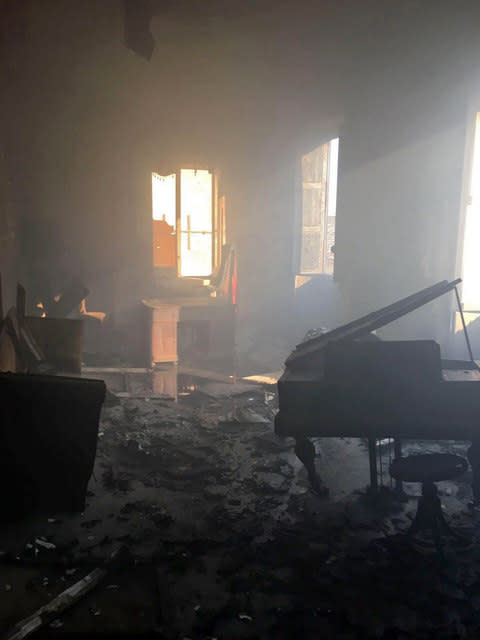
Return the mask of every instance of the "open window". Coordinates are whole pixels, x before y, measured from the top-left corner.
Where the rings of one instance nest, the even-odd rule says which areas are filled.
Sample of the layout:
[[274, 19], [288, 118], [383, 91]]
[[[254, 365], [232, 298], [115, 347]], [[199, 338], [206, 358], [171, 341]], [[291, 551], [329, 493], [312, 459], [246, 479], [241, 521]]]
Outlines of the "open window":
[[299, 271], [301, 275], [322, 274], [333, 274], [334, 262], [335, 226], [337, 187], [339, 138], [335, 138], [302, 156], [301, 163], [301, 177], [302, 181], [301, 190], [301, 239]]
[[[480, 239], [480, 112], [476, 112], [475, 117], [475, 123], [470, 146], [470, 156], [467, 171], [465, 202], [465, 216], [463, 233], [462, 270], [463, 285], [462, 290], [462, 302], [464, 310], [476, 316], [480, 313], [480, 252], [478, 248]], [[470, 320], [475, 318], [467, 318]]]
[[156, 173], [152, 173], [152, 206], [153, 228], [153, 254], [154, 266], [159, 267], [176, 267], [176, 174], [172, 174], [165, 176], [161, 176]]
[[225, 198], [218, 197], [218, 180], [216, 174], [206, 169], [181, 168], [175, 173], [164, 176], [152, 172], [153, 259], [154, 267], [169, 267], [175, 270], [178, 276], [202, 277], [207, 278], [218, 268], [222, 255], [222, 247], [225, 243]]

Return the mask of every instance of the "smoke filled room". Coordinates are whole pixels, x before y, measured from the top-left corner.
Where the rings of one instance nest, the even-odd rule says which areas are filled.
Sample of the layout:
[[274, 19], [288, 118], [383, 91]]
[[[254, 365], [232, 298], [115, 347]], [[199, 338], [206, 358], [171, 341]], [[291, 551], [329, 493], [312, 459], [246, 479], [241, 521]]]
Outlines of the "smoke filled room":
[[0, 0], [0, 640], [447, 640], [480, 638], [480, 1], [461, 0]]

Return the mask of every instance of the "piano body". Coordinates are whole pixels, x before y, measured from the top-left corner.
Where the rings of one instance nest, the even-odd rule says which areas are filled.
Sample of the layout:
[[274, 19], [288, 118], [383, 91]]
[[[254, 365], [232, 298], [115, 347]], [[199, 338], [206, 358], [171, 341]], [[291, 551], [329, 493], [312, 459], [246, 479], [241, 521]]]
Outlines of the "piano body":
[[326, 492], [315, 470], [315, 449], [308, 437], [366, 437], [369, 442], [371, 487], [377, 487], [375, 448], [376, 438], [393, 438], [395, 442], [395, 457], [401, 455], [401, 439], [463, 440], [472, 442], [468, 454], [473, 473], [473, 491], [475, 503], [480, 503], [480, 371], [474, 361], [442, 361], [439, 346], [434, 340], [402, 341], [379, 341], [370, 332], [393, 321], [454, 289], [460, 280], [450, 282], [444, 281], [341, 327], [298, 345], [287, 360], [285, 370], [278, 382], [279, 410], [275, 419], [275, 432], [282, 437], [288, 436], [296, 438], [296, 454], [306, 467], [313, 489], [320, 493]]

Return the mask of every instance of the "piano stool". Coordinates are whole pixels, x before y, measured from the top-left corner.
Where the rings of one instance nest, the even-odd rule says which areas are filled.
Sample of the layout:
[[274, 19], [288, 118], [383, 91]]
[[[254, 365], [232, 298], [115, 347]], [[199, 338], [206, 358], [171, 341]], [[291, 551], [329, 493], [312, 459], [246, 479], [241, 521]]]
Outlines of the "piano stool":
[[413, 482], [422, 484], [422, 495], [419, 501], [416, 515], [407, 533], [410, 538], [424, 531], [430, 531], [434, 544], [440, 553], [442, 549], [441, 539], [444, 534], [460, 540], [463, 537], [451, 529], [443, 514], [441, 503], [435, 483], [439, 481], [445, 481], [454, 479], [462, 475], [469, 468], [466, 458], [451, 454], [419, 454], [395, 459], [390, 466], [390, 474], [395, 480], [403, 482]]

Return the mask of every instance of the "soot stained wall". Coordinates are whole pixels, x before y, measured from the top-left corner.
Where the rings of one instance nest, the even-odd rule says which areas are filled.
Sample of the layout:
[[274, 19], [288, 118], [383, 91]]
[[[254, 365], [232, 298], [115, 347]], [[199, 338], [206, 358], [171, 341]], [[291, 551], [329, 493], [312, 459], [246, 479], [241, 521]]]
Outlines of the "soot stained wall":
[[[353, 119], [345, 129], [341, 157], [336, 278], [340, 286], [350, 317], [357, 317], [444, 279], [453, 279], [462, 274], [457, 260], [461, 216], [462, 184], [470, 86], [452, 79], [441, 91], [418, 93], [410, 102], [403, 100], [401, 113], [393, 102], [381, 113], [372, 109], [373, 114]], [[448, 350], [454, 295], [450, 294], [437, 302], [409, 315], [380, 332], [383, 337], [400, 339], [435, 338]]]
[[[357, 99], [352, 102], [341, 132], [336, 268], [336, 277], [350, 320], [443, 279], [453, 279], [461, 274], [457, 258], [458, 252], [467, 121], [472, 100], [480, 88], [477, 68], [478, 46], [473, 35], [479, 24], [478, 7], [462, 3], [462, 7], [431, 6], [427, 3], [412, 21], [403, 27], [386, 24], [385, 40], [381, 44], [373, 42], [367, 54], [370, 72], [364, 83], [357, 85]], [[450, 294], [420, 311], [414, 312], [379, 333], [385, 338], [436, 338], [448, 353], [454, 295]]]
[[[239, 263], [238, 351], [266, 366], [278, 366], [299, 336], [294, 332], [294, 313], [303, 315], [304, 325], [319, 326], [314, 308], [295, 307], [293, 262], [296, 161], [317, 143], [341, 132], [338, 221], [337, 274], [342, 296], [352, 317], [453, 273], [466, 100], [447, 98], [457, 84], [455, 68], [442, 75], [451, 55], [437, 32], [459, 34], [435, 3], [441, 24], [434, 21], [431, 33], [425, 31], [432, 14], [419, 21], [417, 3], [393, 3], [390, 18], [376, 1], [359, 10], [356, 2], [306, 5], [301, 13], [287, 4], [261, 3], [233, 19], [208, 20], [202, 15], [167, 13], [155, 17], [151, 26], [157, 45], [150, 63], [124, 49], [121, 2], [48, 2], [3, 2], [18, 27], [5, 38], [9, 72], [8, 97], [1, 108], [9, 130], [6, 172], [16, 177], [14, 197], [23, 228], [21, 265], [31, 273], [40, 268], [78, 273], [92, 290], [88, 307], [116, 311], [119, 318], [144, 296], [154, 295], [151, 273], [150, 171], [169, 171], [183, 162], [207, 164], [219, 168], [227, 201], [229, 234], [236, 244]], [[397, 54], [409, 39], [426, 39], [443, 58], [430, 57], [422, 69]], [[382, 46], [402, 71], [402, 76], [377, 71], [385, 59], [377, 49]], [[423, 82], [436, 68], [434, 85]], [[399, 16], [401, 28], [390, 27]], [[474, 5], [463, 1], [461, 9]]]
[[[207, 23], [165, 16], [156, 18], [152, 24], [158, 48], [150, 64], [124, 48], [121, 3], [65, 3], [53, 1], [6, 3], [12, 15], [23, 23], [18, 33], [10, 32], [5, 42], [12, 73], [8, 103], [1, 106], [13, 135], [9, 169], [22, 179], [22, 263], [31, 283], [41, 269], [60, 279], [77, 273], [92, 291], [87, 307], [117, 312], [119, 318], [144, 296], [152, 296], [150, 171], [168, 171], [182, 163], [206, 163], [221, 170], [222, 190], [226, 193], [229, 237], [235, 242], [239, 264], [239, 350], [260, 362], [281, 361], [285, 354], [293, 289], [292, 254], [294, 151], [298, 132], [317, 120], [315, 73], [293, 60], [288, 63], [292, 42], [286, 47], [281, 27], [273, 38], [262, 30], [272, 23], [270, 15], [264, 16], [252, 32], [252, 19], [235, 21], [235, 27], [211, 29]], [[327, 112], [332, 110], [332, 100], [323, 100]]]

